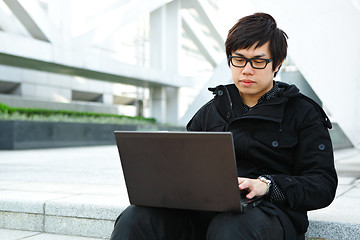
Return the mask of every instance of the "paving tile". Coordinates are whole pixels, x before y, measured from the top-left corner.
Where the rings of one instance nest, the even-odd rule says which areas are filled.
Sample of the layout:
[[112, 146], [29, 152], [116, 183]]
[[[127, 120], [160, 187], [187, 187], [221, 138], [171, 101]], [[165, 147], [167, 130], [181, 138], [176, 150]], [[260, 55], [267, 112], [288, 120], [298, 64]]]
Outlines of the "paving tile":
[[83, 237], [79, 236], [63, 235], [51, 234], [47, 233], [43, 233], [41, 234], [24, 239], [25, 240], [100, 240], [105, 238], [99, 238]]
[[72, 184], [61, 183], [41, 182], [20, 182], [16, 183], [14, 182], [13, 184], [9, 184], [4, 186], [1, 186], [1, 189], [6, 190], [20, 191], [33, 192], [50, 192], [54, 193], [63, 192], [68, 192], [77, 187], [76, 185]]
[[88, 184], [84, 184], [76, 186], [68, 191], [65, 191], [68, 193], [83, 194], [87, 194], [108, 195], [122, 195], [127, 194], [127, 193], [124, 181], [123, 183], [115, 184]]
[[308, 212], [309, 220], [323, 221], [332, 222], [345, 223], [360, 224], [360, 204], [359, 197], [349, 197], [344, 195], [335, 199], [331, 205], [325, 208]]
[[102, 240], [105, 238], [99, 238], [83, 237], [79, 236], [63, 235], [44, 233], [38, 232], [26, 231], [7, 229], [0, 229], [0, 240]]
[[341, 185], [350, 185], [355, 184], [353, 183], [357, 180], [353, 177], [339, 177], [338, 180], [338, 184]]
[[59, 193], [80, 194], [90, 194], [113, 195], [126, 194], [125, 182], [119, 182], [119, 184], [78, 184], [70, 183], [48, 182], [31, 182], [9, 181], [0, 181], [0, 191], [14, 191], [37, 192]]
[[351, 185], [338, 185], [336, 193], [336, 198], [341, 196], [352, 189], [355, 186]]
[[27, 183], [23, 181], [16, 181], [0, 180], [0, 190], [3, 189], [7, 189], [5, 188], [12, 186], [10, 185], [20, 184]]
[[38, 235], [41, 233], [39, 232], [35, 232], [25, 231], [6, 229], [0, 229], [0, 240], [15, 240], [26, 239], [24, 238], [29, 239], [29, 237]]
[[360, 186], [359, 184], [354, 186], [351, 189], [345, 193], [344, 194], [343, 196], [345, 197], [354, 198], [354, 201], [359, 201], [360, 203]]

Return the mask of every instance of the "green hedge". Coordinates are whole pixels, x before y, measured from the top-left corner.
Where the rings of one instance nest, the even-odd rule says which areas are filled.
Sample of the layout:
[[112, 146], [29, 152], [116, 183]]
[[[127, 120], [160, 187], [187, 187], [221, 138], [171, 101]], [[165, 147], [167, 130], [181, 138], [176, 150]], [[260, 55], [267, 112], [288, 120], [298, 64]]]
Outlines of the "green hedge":
[[0, 104], [0, 113], [7, 113], [9, 108], [8, 106], [1, 103]]
[[156, 119], [152, 118], [137, 117], [133, 117], [124, 115], [108, 114], [99, 113], [85, 112], [81, 112], [62, 110], [37, 109], [11, 107], [4, 104], [0, 103], [0, 113], [5, 114], [10, 116], [13, 115], [21, 115], [31, 120], [35, 116], [47, 117], [54, 116], [65, 116], [77, 118], [90, 118], [94, 119], [99, 118], [110, 118], [131, 120], [138, 121], [143, 121], [149, 123], [156, 123]]

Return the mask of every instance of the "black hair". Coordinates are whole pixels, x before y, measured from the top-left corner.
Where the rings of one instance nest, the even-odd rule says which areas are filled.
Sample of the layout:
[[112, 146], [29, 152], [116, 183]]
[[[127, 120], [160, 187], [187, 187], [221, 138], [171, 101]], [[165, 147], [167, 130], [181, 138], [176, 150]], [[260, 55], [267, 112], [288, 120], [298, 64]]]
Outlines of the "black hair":
[[286, 58], [287, 52], [287, 40], [288, 36], [285, 32], [278, 28], [275, 20], [272, 16], [266, 13], [255, 13], [255, 14], [243, 17], [229, 30], [226, 42], [225, 41], [225, 46], [229, 67], [230, 65], [230, 57], [234, 51], [240, 49], [244, 49], [249, 48], [256, 43], [257, 43], [255, 47], [260, 47], [269, 41], [269, 48], [271, 56], [273, 60], [273, 71]]

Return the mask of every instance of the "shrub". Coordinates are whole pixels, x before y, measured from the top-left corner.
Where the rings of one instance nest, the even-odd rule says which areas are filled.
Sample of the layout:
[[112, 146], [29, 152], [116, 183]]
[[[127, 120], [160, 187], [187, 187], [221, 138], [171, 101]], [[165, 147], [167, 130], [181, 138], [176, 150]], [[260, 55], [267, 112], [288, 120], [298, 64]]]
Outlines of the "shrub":
[[8, 107], [8, 106], [1, 103], [0, 104], [0, 113], [7, 113]]
[[113, 119], [133, 121], [137, 122], [138, 121], [149, 123], [156, 123], [156, 119], [153, 118], [135, 117], [123, 115], [109, 114], [98, 113], [86, 112], [81, 112], [62, 110], [37, 109], [27, 108], [18, 108], [10, 107], [4, 104], [0, 103], [0, 112], [8, 116], [9, 119], [13, 118], [11, 117], [29, 120], [39, 119], [43, 120], [50, 119], [54, 120], [55, 119], [65, 119], [68, 121], [74, 120], [75, 121], [79, 121], [83, 120], [87, 123], [86, 119], [88, 119], [92, 122], [100, 121], [98, 122], [107, 122], [103, 119]]

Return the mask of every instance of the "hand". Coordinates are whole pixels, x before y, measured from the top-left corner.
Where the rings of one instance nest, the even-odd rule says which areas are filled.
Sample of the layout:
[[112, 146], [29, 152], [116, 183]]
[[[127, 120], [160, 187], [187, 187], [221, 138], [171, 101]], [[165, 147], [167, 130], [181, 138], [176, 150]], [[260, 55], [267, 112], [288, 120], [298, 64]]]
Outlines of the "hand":
[[241, 190], [246, 190], [249, 192], [246, 196], [247, 199], [252, 199], [252, 198], [257, 196], [258, 197], [263, 196], [266, 194], [268, 187], [268, 185], [258, 179], [243, 178], [239, 177], [238, 178], [238, 182], [240, 191]]

